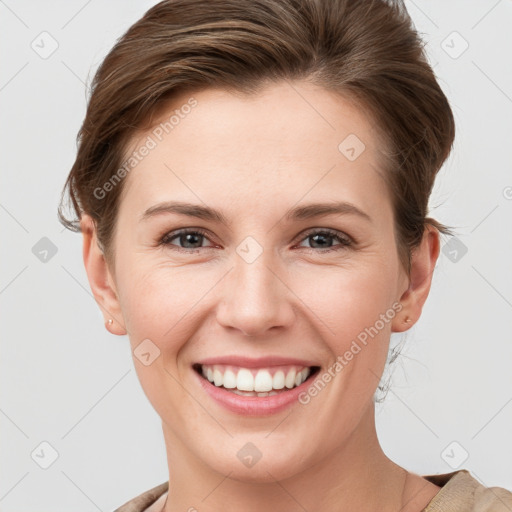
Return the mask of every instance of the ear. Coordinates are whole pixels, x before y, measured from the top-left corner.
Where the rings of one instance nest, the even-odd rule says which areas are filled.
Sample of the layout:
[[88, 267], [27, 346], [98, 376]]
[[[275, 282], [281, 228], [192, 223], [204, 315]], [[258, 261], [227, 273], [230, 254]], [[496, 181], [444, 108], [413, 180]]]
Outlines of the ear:
[[[112, 333], [118, 335], [123, 335], [127, 334], [116, 289], [114, 280], [109, 269], [104, 255], [98, 244], [96, 229], [93, 219], [89, 215], [85, 214], [81, 217], [80, 225], [83, 238], [83, 259], [90, 286], [93, 294], [104, 316], [106, 328]], [[109, 318], [113, 321], [109, 323]]]
[[[439, 232], [434, 226], [426, 225], [422, 240], [420, 245], [414, 249], [411, 255], [411, 269], [408, 289], [404, 291], [399, 301], [403, 306], [400, 315], [395, 316], [392, 325], [392, 332], [402, 332], [408, 329], [419, 319], [424, 304], [430, 291], [433, 274], [440, 250]], [[411, 322], [405, 322], [408, 317]]]

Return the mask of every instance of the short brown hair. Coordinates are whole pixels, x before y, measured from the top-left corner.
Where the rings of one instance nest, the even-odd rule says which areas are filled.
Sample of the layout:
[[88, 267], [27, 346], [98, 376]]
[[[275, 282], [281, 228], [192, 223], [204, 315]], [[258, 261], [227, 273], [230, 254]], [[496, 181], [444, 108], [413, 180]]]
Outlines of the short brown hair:
[[[452, 234], [450, 228], [427, 216], [428, 202], [437, 173], [450, 152], [455, 132], [453, 113], [423, 52], [423, 44], [402, 2], [379, 0], [165, 0], [154, 6], [119, 39], [95, 74], [85, 119], [77, 137], [78, 147], [77, 156], [65, 184], [59, 209], [59, 218], [66, 227], [80, 232], [79, 219], [84, 212], [92, 216], [97, 230], [98, 240], [108, 260], [113, 261], [112, 242], [123, 182], [108, 192], [107, 200], [96, 197], [94, 191], [103, 186], [118, 170], [131, 137], [157, 115], [171, 98], [180, 92], [219, 87], [251, 94], [270, 81], [303, 79], [352, 99], [371, 115], [387, 143], [384, 175], [392, 195], [397, 249], [404, 268], [410, 273], [411, 251], [420, 244], [426, 226], [431, 225], [444, 234]], [[70, 196], [74, 219], [67, 219], [63, 212], [65, 192]]]

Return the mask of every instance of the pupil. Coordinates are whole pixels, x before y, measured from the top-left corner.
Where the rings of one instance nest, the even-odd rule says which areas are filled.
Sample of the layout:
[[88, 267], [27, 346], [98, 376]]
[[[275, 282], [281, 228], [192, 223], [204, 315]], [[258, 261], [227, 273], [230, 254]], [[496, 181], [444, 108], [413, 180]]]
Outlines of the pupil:
[[[331, 235], [319, 234], [315, 234], [317, 235], [313, 235], [312, 238], [314, 241], [314, 243], [318, 243], [318, 238], [322, 238], [325, 240], [325, 238], [329, 238], [330, 236]], [[324, 247], [327, 245], [324, 243], [320, 243], [320, 247]]]
[[[197, 236], [197, 235], [189, 233], [187, 234], [182, 235], [181, 239], [181, 243], [184, 245], [188, 244], [186, 243], [191, 243], [194, 245], [199, 240], [202, 235]], [[194, 243], [194, 239], [196, 239], [195, 241]]]

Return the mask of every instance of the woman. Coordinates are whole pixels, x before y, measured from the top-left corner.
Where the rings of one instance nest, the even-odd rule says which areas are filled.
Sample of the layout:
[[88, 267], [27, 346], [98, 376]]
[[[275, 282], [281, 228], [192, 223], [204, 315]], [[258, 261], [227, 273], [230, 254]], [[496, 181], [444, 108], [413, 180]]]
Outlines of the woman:
[[61, 218], [65, 225], [82, 232], [84, 261], [91, 288], [112, 334], [129, 335], [137, 373], [146, 395], [162, 420], [170, 479], [127, 503], [117, 511], [242, 510], [377, 511], [512, 510], [512, 494], [503, 488], [485, 488], [465, 469], [444, 475], [419, 476], [391, 462], [380, 447], [375, 428], [374, 395], [385, 367], [391, 333], [407, 331], [419, 318], [428, 295], [440, 245], [440, 233], [451, 234], [447, 227], [427, 216], [428, 201], [437, 172], [449, 154], [454, 137], [454, 122], [449, 104], [424, 57], [421, 42], [401, 4], [374, 0], [182, 0], [161, 2], [146, 13], [117, 43], [97, 71], [76, 159], [66, 184], [77, 219]]

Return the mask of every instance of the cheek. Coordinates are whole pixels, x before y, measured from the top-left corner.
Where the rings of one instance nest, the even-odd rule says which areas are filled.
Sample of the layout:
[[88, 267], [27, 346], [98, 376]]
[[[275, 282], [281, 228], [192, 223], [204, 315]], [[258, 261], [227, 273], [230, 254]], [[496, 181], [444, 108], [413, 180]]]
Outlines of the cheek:
[[[201, 299], [212, 287], [216, 281], [216, 275], [211, 272], [200, 272], [185, 266], [181, 267], [171, 266], [166, 263], [155, 262], [148, 258], [141, 257], [123, 265], [123, 271], [120, 275], [121, 289], [120, 297], [121, 305], [127, 328], [133, 345], [147, 337], [163, 349], [164, 340], [168, 345], [169, 341], [183, 339], [182, 336], [190, 333], [183, 332], [190, 324], [196, 310], [200, 310]], [[166, 351], [171, 347], [166, 346]]]
[[[320, 264], [308, 263], [290, 267], [280, 276], [286, 284], [282, 289], [282, 297], [276, 296], [277, 300], [288, 300], [297, 312], [299, 322], [307, 322], [317, 330], [319, 336], [329, 343], [332, 352], [342, 354], [353, 339], [376, 322], [392, 305], [394, 266], [380, 253], [374, 252], [341, 259], [339, 264]], [[226, 267], [205, 264], [195, 265], [172, 265], [164, 258], [149, 258], [146, 254], [135, 255], [131, 258], [127, 257], [120, 261], [119, 269], [120, 299], [127, 329], [133, 346], [148, 338], [170, 355], [180, 349], [180, 343], [192, 336], [208, 309], [213, 312], [223, 293], [230, 293], [219, 280], [226, 272]], [[391, 328], [386, 324], [384, 331]]]
[[[300, 298], [304, 305], [303, 311], [309, 311], [309, 316], [316, 325], [321, 325], [327, 339], [333, 339], [335, 344], [341, 346], [332, 348], [342, 350], [345, 344], [356, 337], [367, 328], [374, 325], [378, 321], [382, 314], [389, 316], [393, 314], [394, 310], [389, 311], [393, 304], [394, 298], [393, 292], [394, 272], [384, 261], [379, 261], [375, 258], [364, 262], [360, 261], [344, 266], [313, 269], [309, 272], [298, 273], [292, 281], [294, 293]], [[383, 329], [379, 322], [380, 330], [390, 330], [389, 323]]]
[[[181, 422], [178, 412], [180, 404], [188, 402], [187, 394], [179, 383], [182, 379], [181, 370], [176, 363], [180, 350], [192, 336], [197, 322], [194, 318], [194, 306], [206, 291], [196, 287], [189, 277], [193, 272], [185, 272], [181, 269], [168, 267], [164, 268], [153, 262], [150, 266], [144, 258], [124, 264], [125, 271], [120, 277], [123, 284], [120, 295], [122, 309], [128, 331], [134, 365], [143, 390], [150, 402], [160, 415], [173, 422]], [[144, 363], [144, 353], [149, 353], [149, 365]]]

